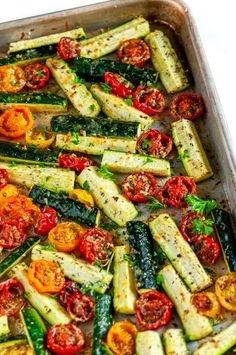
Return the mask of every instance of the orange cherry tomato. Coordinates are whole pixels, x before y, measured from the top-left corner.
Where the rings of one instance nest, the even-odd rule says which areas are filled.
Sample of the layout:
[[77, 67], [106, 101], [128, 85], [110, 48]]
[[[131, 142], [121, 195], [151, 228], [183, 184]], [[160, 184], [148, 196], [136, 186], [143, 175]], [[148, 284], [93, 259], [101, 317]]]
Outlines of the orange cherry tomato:
[[191, 303], [196, 307], [198, 312], [203, 315], [207, 317], [215, 319], [218, 318], [221, 312], [221, 307], [219, 301], [218, 301], [215, 293], [213, 292], [202, 292], [194, 294], [191, 297]]
[[65, 252], [71, 252], [78, 248], [80, 241], [81, 238], [85, 231], [80, 225], [74, 222], [62, 222], [51, 230], [48, 235], [48, 238], [51, 244], [52, 242], [58, 250]]
[[24, 71], [21, 67], [17, 66], [4, 66], [0, 68], [0, 92], [17, 92], [21, 90], [22, 90], [26, 83]]
[[110, 329], [107, 336], [107, 343], [109, 347], [115, 354], [124, 355], [130, 355], [134, 354], [135, 350], [135, 338], [137, 333], [137, 329], [135, 325], [130, 322], [126, 321], [121, 321], [123, 322], [118, 322], [113, 325]]
[[42, 293], [57, 293], [61, 291], [63, 287], [65, 282], [65, 278], [63, 273], [60, 267], [57, 263], [53, 261], [43, 260], [38, 260], [31, 262], [28, 271], [28, 278], [31, 285], [38, 291]]
[[0, 206], [0, 217], [1, 217], [8, 220], [14, 220], [20, 223], [21, 223], [22, 227], [26, 228], [30, 227], [35, 224], [37, 218], [40, 212], [40, 209], [33, 203], [29, 197], [21, 195], [17, 194], [19, 195], [15, 195], [7, 197]]
[[7, 110], [1, 114], [0, 119], [0, 134], [4, 135], [6, 137], [14, 139], [14, 138], [18, 138], [22, 136], [33, 127], [34, 123], [34, 119], [32, 114], [28, 107], [14, 107], [12, 108]]

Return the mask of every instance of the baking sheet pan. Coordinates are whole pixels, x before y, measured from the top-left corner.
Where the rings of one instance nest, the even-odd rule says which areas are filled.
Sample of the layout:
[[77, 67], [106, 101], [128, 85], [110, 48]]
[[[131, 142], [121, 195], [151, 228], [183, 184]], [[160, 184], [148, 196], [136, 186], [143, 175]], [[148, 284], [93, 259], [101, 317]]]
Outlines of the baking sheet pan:
[[[230, 147], [230, 140], [229, 131], [226, 125], [219, 100], [192, 15], [186, 5], [180, 0], [116, 0], [89, 6], [77, 8], [46, 15], [4, 23], [0, 24], [0, 45], [1, 51], [7, 50], [9, 42], [63, 31], [81, 26], [85, 29], [88, 36], [116, 26], [137, 16], [141, 15], [148, 19], [154, 28], [162, 29], [167, 34], [189, 71], [192, 82], [191, 90], [199, 93], [203, 96], [207, 109], [205, 116], [196, 123], [202, 140], [215, 174], [213, 178], [198, 184], [198, 193], [201, 198], [207, 195], [218, 200], [222, 208], [230, 211], [233, 217], [233, 224], [236, 217], [236, 196], [235, 192], [236, 182], [235, 160]], [[162, 117], [162, 121], [157, 121], [155, 125], [162, 131], [166, 133], [170, 131], [170, 121], [166, 112]], [[175, 160], [171, 165], [176, 174], [184, 174], [182, 163]], [[217, 266], [217, 275], [213, 273], [213, 278], [226, 272], [223, 261], [218, 261]], [[233, 319], [233, 315], [228, 314], [220, 326], [215, 328], [216, 331], [226, 326], [228, 317]], [[88, 339], [91, 338], [91, 323], [86, 328]], [[141, 207], [143, 213], [140, 219], [147, 220], [146, 210]], [[170, 213], [175, 214], [175, 220], [180, 219], [176, 212], [170, 209]], [[90, 354], [89, 347], [80, 354]], [[171, 325], [179, 324], [174, 317]], [[191, 350], [197, 346], [197, 342], [191, 344]], [[158, 184], [162, 186], [164, 179], [159, 179]]]

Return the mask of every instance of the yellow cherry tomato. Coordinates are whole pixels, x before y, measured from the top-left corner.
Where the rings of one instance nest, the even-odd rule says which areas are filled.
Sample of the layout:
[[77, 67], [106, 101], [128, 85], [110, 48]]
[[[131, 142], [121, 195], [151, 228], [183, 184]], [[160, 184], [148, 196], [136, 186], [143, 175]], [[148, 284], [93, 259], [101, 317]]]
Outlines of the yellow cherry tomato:
[[218, 318], [221, 312], [221, 307], [219, 302], [214, 292], [201, 292], [201, 293], [197, 293], [192, 295], [191, 299], [191, 303], [197, 308], [198, 313], [199, 313], [207, 317], [215, 319]]
[[7, 198], [11, 196], [15, 196], [19, 194], [19, 190], [18, 189], [15, 185], [9, 184], [7, 184], [7, 185], [0, 189], [0, 204], [3, 204]]
[[224, 308], [230, 311], [236, 312], [236, 272], [232, 272], [230, 273], [222, 276], [217, 279], [215, 284], [215, 288], [216, 296], [217, 296], [220, 303]]
[[82, 203], [90, 206], [91, 207], [95, 206], [94, 205], [94, 201], [92, 196], [88, 191], [81, 189], [75, 189], [70, 191], [69, 196], [72, 199], [78, 201]]
[[43, 148], [43, 149], [47, 148], [54, 142], [55, 138], [55, 133], [42, 130], [41, 128], [35, 128], [37, 129], [33, 129], [25, 134], [25, 138], [27, 145], [31, 145], [36, 147], [39, 148]]

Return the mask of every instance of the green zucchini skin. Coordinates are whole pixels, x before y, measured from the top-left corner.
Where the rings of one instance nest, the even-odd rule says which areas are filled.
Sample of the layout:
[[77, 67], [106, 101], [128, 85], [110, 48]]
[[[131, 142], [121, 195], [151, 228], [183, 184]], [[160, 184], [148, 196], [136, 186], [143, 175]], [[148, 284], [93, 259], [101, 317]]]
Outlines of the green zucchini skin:
[[144, 223], [140, 221], [131, 221], [127, 223], [128, 239], [131, 251], [134, 251], [131, 254], [134, 265], [134, 269], [136, 284], [137, 289], [158, 289], [156, 281], [156, 274], [154, 257], [152, 241], [152, 237], [148, 226]]
[[212, 212], [215, 222], [216, 231], [221, 245], [225, 261], [229, 272], [233, 272], [236, 271], [236, 241], [234, 235], [233, 228], [230, 219], [230, 215], [227, 211], [220, 209], [216, 209], [212, 211]]
[[57, 44], [53, 44], [51, 45], [41, 46], [41, 47], [18, 51], [18, 52], [11, 53], [6, 57], [0, 59], [0, 66], [7, 65], [13, 65], [17, 63], [17, 65], [22, 64], [26, 64], [30, 62], [40, 60], [44, 60], [56, 54], [57, 50]]
[[25, 147], [24, 147], [7, 142], [0, 141], [0, 158], [3, 160], [9, 160], [14, 161], [25, 162], [29, 163], [30, 162], [35, 163], [39, 162], [40, 163], [49, 163], [54, 164], [58, 163], [59, 152], [58, 150], [44, 149]]
[[5, 335], [1, 337], [0, 338], [0, 352], [1, 354], [1, 349], [7, 348], [8, 347], [15, 346], [23, 344], [28, 344], [27, 339], [25, 335], [18, 335], [14, 336], [10, 335]]
[[95, 119], [91, 117], [84, 117], [68, 115], [59, 115], [53, 117], [51, 121], [51, 130], [54, 132], [66, 133], [71, 132], [85, 132], [87, 136], [95, 136], [124, 137], [135, 137], [140, 135], [140, 125], [138, 122], [134, 122], [116, 121], [109, 118], [101, 118]]
[[148, 69], [141, 68], [134, 66], [130, 64], [121, 63], [116, 61], [105, 59], [95, 59], [95, 60], [78, 56], [74, 61], [76, 74], [80, 77], [82, 77], [88, 80], [97, 81], [103, 81], [103, 77], [105, 72], [114, 72], [121, 75], [136, 85], [139, 85], [141, 81], [144, 82], [149, 82], [155, 84], [158, 78], [158, 72]]
[[95, 302], [96, 303], [95, 310], [94, 323], [93, 334], [93, 338], [92, 355], [103, 355], [102, 345], [102, 341], [104, 338], [109, 329], [112, 325], [112, 316], [111, 312], [112, 300], [112, 296], [108, 295], [96, 295]]
[[49, 93], [46, 94], [29, 92], [21, 93], [12, 93], [0, 92], [0, 106], [2, 103], [7, 104], [29, 104], [50, 105], [58, 105], [64, 107], [66, 107], [67, 101], [65, 98]]
[[62, 195], [48, 190], [38, 185], [34, 185], [30, 193], [29, 197], [33, 199], [37, 203], [44, 206], [47, 205], [53, 208], [64, 217], [73, 221], [84, 224], [90, 227], [94, 227], [97, 223], [98, 218], [100, 213], [97, 208], [89, 208], [85, 205], [77, 201], [75, 201]]
[[26, 310], [22, 310], [20, 313], [21, 318], [25, 327], [27, 337], [32, 348], [33, 348], [36, 355], [49, 355], [50, 353], [46, 350], [45, 345], [45, 339], [47, 332], [47, 330], [42, 319], [36, 310], [32, 308]]
[[41, 238], [39, 237], [34, 236], [34, 237], [29, 238], [19, 247], [11, 252], [4, 260], [0, 262], [0, 278], [4, 275], [12, 268], [18, 263], [30, 252], [32, 248], [40, 242]]

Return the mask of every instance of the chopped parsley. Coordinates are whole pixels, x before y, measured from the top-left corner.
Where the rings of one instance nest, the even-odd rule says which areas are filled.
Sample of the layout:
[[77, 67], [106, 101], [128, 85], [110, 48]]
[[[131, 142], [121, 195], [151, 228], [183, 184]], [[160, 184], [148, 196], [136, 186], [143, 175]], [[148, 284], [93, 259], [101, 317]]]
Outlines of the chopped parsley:
[[208, 215], [213, 210], [217, 208], [218, 208], [218, 203], [214, 200], [207, 199], [205, 200], [201, 199], [195, 195], [188, 194], [185, 199], [185, 200], [192, 209], [197, 212], [200, 213]]
[[11, 160], [10, 166], [12, 167], [14, 167], [18, 164], [16, 162], [12, 161]]
[[213, 231], [212, 225], [215, 223], [211, 220], [209, 219], [203, 220], [202, 218], [198, 218], [193, 221], [193, 232], [200, 232], [202, 234], [206, 235], [210, 235]]
[[130, 95], [124, 100], [127, 105], [132, 106], [133, 104], [133, 99], [132, 95]]
[[84, 190], [89, 191], [90, 191], [90, 186], [87, 180], [85, 181], [84, 182], [82, 186]]
[[107, 83], [102, 83], [101, 86], [104, 91], [104, 92], [109, 93], [110, 93], [112, 89], [110, 85]]
[[143, 150], [147, 150], [152, 144], [153, 143], [149, 140], [144, 138], [142, 141], [141, 146], [141, 147]]
[[78, 132], [72, 132], [73, 139], [72, 142], [74, 144], [79, 144], [80, 142], [80, 136]]
[[152, 212], [156, 210], [157, 209], [167, 208], [165, 207], [167, 206], [161, 203], [155, 198], [152, 196], [148, 195], [146, 196], [151, 202], [146, 204], [147, 206], [151, 211]]
[[157, 285], [162, 285], [163, 281], [164, 283], [164, 279], [163, 275], [159, 275], [161, 274], [157, 275], [156, 280]]
[[109, 170], [106, 164], [104, 165], [103, 165], [95, 171], [97, 171], [97, 172], [102, 174], [104, 177], [113, 181], [115, 180], [114, 174], [111, 172]]
[[95, 107], [94, 103], [93, 105], [92, 103], [89, 107], [92, 112], [94, 111]]
[[38, 70], [40, 71], [36, 71], [33, 73], [37, 75], [41, 78], [45, 78], [46, 76], [44, 72], [42, 71], [44, 70]]
[[79, 78], [76, 74], [74, 77], [74, 83], [77, 84], [81, 85], [85, 83], [85, 80], [83, 78]]

